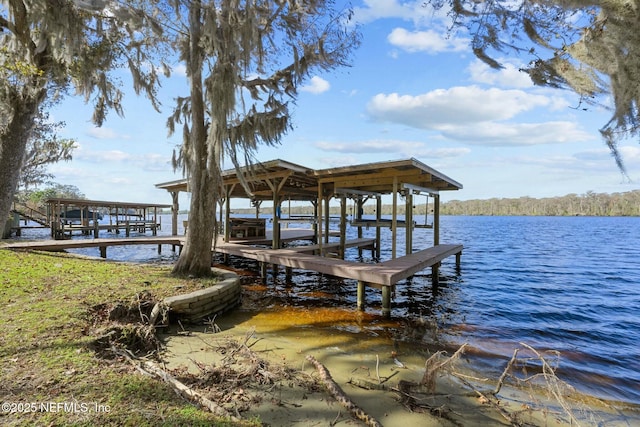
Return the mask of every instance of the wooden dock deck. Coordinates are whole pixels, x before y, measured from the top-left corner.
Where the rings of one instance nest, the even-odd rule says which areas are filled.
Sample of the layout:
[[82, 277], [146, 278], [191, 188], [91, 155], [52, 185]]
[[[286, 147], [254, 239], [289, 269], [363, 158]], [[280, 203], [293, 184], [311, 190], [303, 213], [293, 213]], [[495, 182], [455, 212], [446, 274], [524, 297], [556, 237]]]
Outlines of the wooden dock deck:
[[142, 237], [108, 238], [80, 239], [76, 240], [45, 240], [33, 241], [11, 242], [4, 245], [0, 244], [0, 249], [25, 250], [62, 251], [68, 249], [72, 249], [92, 247], [96, 247], [100, 249], [100, 256], [106, 259], [106, 251], [108, 246], [147, 245], [158, 245], [159, 253], [161, 245], [169, 245], [182, 247], [185, 239], [177, 236], [140, 236]]
[[[270, 264], [285, 267], [289, 276], [292, 269], [314, 271], [324, 274], [358, 281], [357, 298], [358, 308], [363, 309], [365, 305], [365, 286], [382, 289], [382, 314], [390, 316], [392, 291], [397, 283], [412, 276], [418, 272], [429, 267], [435, 268], [445, 258], [455, 255], [458, 267], [464, 246], [460, 244], [442, 244], [394, 259], [378, 263], [364, 263], [306, 253], [316, 250], [318, 245], [313, 245], [279, 249], [262, 248], [236, 243], [227, 243], [221, 240], [215, 246], [214, 251], [228, 255], [232, 255], [255, 260], [261, 263], [263, 280], [266, 276], [266, 266]], [[354, 239], [345, 242], [345, 247], [370, 247], [376, 241], [372, 239]], [[437, 276], [437, 268], [432, 271]], [[437, 283], [436, 277], [433, 283]]]
[[[321, 273], [364, 282], [373, 287], [393, 286], [398, 282], [407, 278], [424, 269], [432, 266], [446, 258], [453, 255], [459, 256], [463, 249], [463, 245], [455, 244], [443, 244], [420, 251], [410, 255], [379, 263], [364, 263], [304, 253], [299, 250], [305, 247], [277, 249], [270, 249], [258, 248], [241, 244], [220, 242], [215, 248], [216, 252], [252, 259], [260, 262], [303, 270], [315, 271]], [[368, 244], [370, 239], [360, 239], [349, 242], [350, 247], [357, 247], [359, 243]]]
[[[306, 270], [357, 281], [358, 306], [361, 310], [365, 305], [364, 292], [366, 286], [382, 289], [382, 313], [390, 316], [391, 304], [391, 293], [396, 284], [426, 268], [437, 266], [445, 258], [455, 255], [458, 266], [463, 248], [461, 244], [442, 244], [394, 259], [378, 263], [365, 263], [318, 255], [319, 245], [296, 246], [282, 249], [254, 246], [256, 240], [237, 242], [226, 242], [221, 237], [212, 248], [212, 253], [216, 252], [255, 260], [262, 264], [262, 275], [266, 278], [266, 266], [271, 265], [284, 266], [287, 270], [287, 274], [291, 274], [291, 269]], [[0, 249], [60, 251], [77, 248], [98, 247], [102, 258], [106, 258], [107, 247], [127, 245], [158, 245], [159, 254], [163, 244], [181, 248], [185, 243], [184, 236], [142, 236], [140, 237], [100, 238], [72, 240], [54, 240], [14, 242], [0, 246]], [[345, 247], [373, 249], [375, 239], [360, 238], [344, 241]], [[286, 231], [283, 235], [290, 242], [309, 238], [308, 229], [290, 233]], [[321, 244], [323, 252], [338, 247], [338, 243]]]

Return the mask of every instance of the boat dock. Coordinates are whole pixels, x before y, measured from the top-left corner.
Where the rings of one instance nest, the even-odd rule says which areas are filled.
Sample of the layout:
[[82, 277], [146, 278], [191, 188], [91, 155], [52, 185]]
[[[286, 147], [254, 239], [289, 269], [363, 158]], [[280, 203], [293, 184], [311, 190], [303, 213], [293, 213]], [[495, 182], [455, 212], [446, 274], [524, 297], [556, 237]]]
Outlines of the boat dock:
[[[397, 283], [426, 268], [436, 266], [445, 258], [455, 255], [457, 265], [460, 265], [460, 257], [463, 249], [463, 245], [439, 245], [391, 260], [372, 264], [346, 260], [330, 256], [328, 250], [339, 248], [339, 243], [324, 245], [322, 249], [317, 245], [309, 245], [293, 246], [276, 249], [254, 246], [256, 242], [263, 243], [268, 241], [247, 240], [239, 242], [227, 242], [220, 238], [212, 248], [212, 256], [214, 252], [256, 260], [260, 264], [262, 278], [266, 281], [268, 265], [285, 267], [287, 277], [291, 277], [293, 269], [315, 271], [319, 273], [357, 281], [357, 305], [360, 310], [365, 308], [365, 286], [382, 289], [382, 313], [390, 316], [391, 306], [391, 295]], [[144, 236], [134, 237], [63, 240], [52, 240], [21, 242], [14, 242], [3, 245], [0, 249], [58, 251], [71, 249], [97, 247], [101, 258], [107, 258], [107, 248], [111, 246], [144, 245], [157, 245], [159, 254], [163, 245], [170, 245], [174, 251], [176, 247], [181, 248], [185, 243], [185, 236]], [[283, 240], [291, 242], [311, 239], [313, 235], [309, 230], [284, 229]], [[362, 238], [345, 241], [346, 248], [371, 249], [375, 253], [375, 239]]]
[[49, 240], [27, 241], [12, 242], [4, 244], [0, 242], [0, 249], [23, 250], [35, 250], [59, 252], [69, 249], [88, 248], [99, 248], [99, 254], [101, 258], [107, 258], [107, 248], [111, 246], [146, 245], [158, 245], [158, 253], [161, 253], [161, 245], [170, 245], [174, 248], [184, 246], [184, 238], [177, 236], [142, 236], [140, 237], [104, 238], [65, 240]]
[[[424, 269], [431, 267], [433, 285], [437, 285], [440, 262], [453, 255], [459, 267], [463, 246], [459, 243], [440, 243], [440, 192], [460, 190], [461, 184], [415, 159], [408, 159], [316, 170], [281, 160], [265, 162], [240, 170], [233, 169], [223, 172], [222, 193], [216, 196], [220, 205], [218, 222], [225, 227], [212, 246], [212, 252], [252, 259], [260, 263], [262, 277], [266, 279], [268, 266], [284, 267], [289, 277], [293, 269], [308, 270], [357, 281], [357, 302], [360, 309], [365, 307], [365, 287], [381, 289], [383, 314], [390, 315], [393, 290], [398, 283]], [[174, 250], [189, 244], [192, 228], [185, 224], [185, 236], [177, 236], [178, 195], [180, 191], [189, 191], [188, 181], [184, 179], [155, 185], [170, 192], [172, 199], [172, 237], [128, 237], [129, 232], [138, 226], [147, 231], [147, 211], [137, 217], [129, 215], [133, 206], [120, 205], [127, 237], [100, 240], [95, 218], [97, 202], [85, 201], [79, 206], [81, 219], [88, 219], [83, 212], [92, 212], [94, 239], [15, 243], [5, 246], [15, 249], [61, 250], [80, 247], [99, 247], [101, 257], [106, 257], [107, 247], [116, 245], [156, 244], [159, 251], [162, 245], [172, 245]], [[289, 222], [309, 222], [312, 228], [308, 230], [281, 227], [289, 221], [281, 213], [281, 205], [285, 200], [312, 203], [313, 216], [292, 216]], [[51, 200], [57, 229], [52, 224], [52, 237], [58, 238], [75, 229], [64, 221], [76, 200]], [[255, 218], [231, 218], [231, 200], [235, 198], [249, 199], [256, 210]], [[430, 221], [415, 221], [414, 216], [414, 198], [425, 196], [427, 208], [432, 200]], [[363, 250], [372, 250], [372, 264], [347, 260], [346, 251], [355, 247], [361, 256]], [[351, 224], [357, 229], [357, 236], [347, 240], [347, 200], [353, 201], [355, 214]], [[390, 229], [390, 259], [381, 259], [381, 231], [384, 227]], [[260, 206], [265, 201], [273, 204], [270, 230], [266, 229], [266, 219], [260, 217]], [[414, 229], [421, 229], [432, 236], [433, 246], [425, 248], [424, 234], [418, 244], [414, 244]], [[392, 219], [382, 218], [382, 196], [392, 198]], [[375, 220], [363, 217], [364, 205], [369, 201], [375, 201]], [[330, 203], [335, 198], [339, 204], [339, 215], [330, 212]], [[400, 197], [404, 203], [402, 216], [398, 216]], [[139, 206], [153, 210], [154, 219], [158, 205]], [[295, 242], [302, 240], [312, 240], [307, 246]], [[338, 231], [329, 228], [338, 219]], [[92, 227], [82, 223], [79, 227]], [[401, 227], [405, 233], [397, 233]]]
[[[149, 230], [154, 237], [162, 225], [159, 219], [158, 209], [169, 208], [172, 205], [160, 204], [136, 203], [79, 199], [51, 198], [46, 201], [46, 212], [42, 212], [22, 204], [14, 202], [10, 212], [18, 219], [11, 229], [19, 237], [23, 229], [34, 228], [34, 226], [21, 226], [20, 221], [32, 221], [40, 225], [35, 228], [51, 228], [51, 238], [58, 239], [70, 239], [74, 234], [89, 235], [99, 238], [100, 231], [106, 231], [118, 234], [122, 232], [128, 237], [133, 233], [144, 234]], [[101, 223], [104, 214], [109, 216], [109, 223]]]
[[[278, 159], [239, 169], [234, 168], [223, 172], [218, 223], [225, 225], [223, 235], [214, 247], [216, 252], [258, 260], [264, 278], [267, 265], [284, 266], [291, 275], [291, 269], [304, 269], [358, 281], [358, 307], [364, 307], [364, 290], [367, 285], [381, 289], [383, 313], [390, 314], [392, 289], [397, 283], [423, 269], [431, 267], [433, 284], [437, 286], [439, 265], [446, 258], [454, 256], [459, 266], [463, 246], [459, 244], [441, 244], [440, 239], [440, 192], [462, 190], [462, 184], [421, 162], [413, 158], [316, 170]], [[312, 246], [284, 247], [288, 240], [280, 224], [297, 221], [309, 222], [313, 228]], [[255, 221], [237, 221], [229, 215], [233, 211], [231, 200], [237, 198], [248, 199], [256, 210]], [[155, 185], [170, 192], [173, 202], [174, 224], [177, 223], [178, 195], [181, 191], [189, 192], [189, 184], [185, 179]], [[313, 206], [313, 215], [284, 217], [281, 206], [285, 201], [308, 202]], [[345, 251], [352, 247], [362, 250], [372, 249], [372, 258], [380, 262], [373, 264], [359, 263], [345, 259]], [[261, 226], [260, 207], [265, 201], [272, 204], [272, 232], [270, 244]], [[432, 200], [433, 209], [429, 218], [418, 221], [414, 215], [414, 201], [420, 196], [425, 197], [426, 205]], [[384, 227], [391, 230], [391, 260], [381, 260], [381, 231]], [[356, 239], [347, 240], [347, 200], [354, 203], [354, 217], [350, 225], [357, 228]], [[414, 229], [423, 229], [431, 233], [433, 247], [424, 249], [425, 242], [414, 243]], [[392, 210], [391, 219], [382, 218], [382, 196], [391, 198]], [[370, 201], [375, 201], [375, 220], [363, 217], [364, 205]], [[329, 210], [331, 201], [339, 203], [340, 212], [337, 216]], [[330, 230], [330, 223], [340, 222], [338, 231]], [[404, 242], [400, 242], [399, 228], [404, 228]], [[376, 237], [365, 237], [365, 232], [371, 230]], [[329, 238], [336, 235], [339, 241], [333, 241]]]

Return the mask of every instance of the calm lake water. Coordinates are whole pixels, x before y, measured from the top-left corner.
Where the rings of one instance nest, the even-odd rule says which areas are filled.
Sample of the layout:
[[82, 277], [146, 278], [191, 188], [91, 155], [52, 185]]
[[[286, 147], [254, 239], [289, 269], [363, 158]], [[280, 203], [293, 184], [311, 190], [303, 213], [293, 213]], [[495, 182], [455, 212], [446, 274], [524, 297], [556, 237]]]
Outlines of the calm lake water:
[[[461, 243], [465, 246], [460, 270], [455, 269], [454, 257], [445, 260], [440, 271], [440, 286], [434, 296], [429, 269], [398, 285], [393, 299], [392, 314], [399, 330], [415, 324], [427, 324], [433, 327], [428, 330], [413, 329], [403, 338], [415, 345], [437, 342], [455, 345], [467, 342], [474, 346], [474, 364], [496, 378], [521, 341], [541, 351], [554, 349], [560, 352], [558, 376], [582, 392], [602, 398], [640, 404], [640, 232], [640, 218], [560, 217], [480, 217], [446, 216], [441, 218], [441, 243]], [[336, 280], [305, 272], [295, 273], [293, 283], [286, 283], [283, 271], [266, 291], [275, 303], [312, 309], [317, 308], [355, 309], [355, 282]], [[155, 246], [143, 247], [112, 247], [108, 249], [108, 259], [148, 262], [173, 262], [177, 257], [166, 248], [159, 257]], [[418, 228], [414, 233], [414, 250], [432, 246], [432, 230]], [[379, 290], [367, 289], [367, 312], [376, 317], [380, 307]], [[390, 230], [383, 229], [382, 259], [390, 259]], [[170, 234], [170, 216], [162, 216], [163, 234]], [[404, 254], [404, 230], [400, 230], [398, 243], [399, 255]], [[98, 256], [97, 248], [74, 251], [87, 255]], [[252, 268], [254, 264], [237, 261], [237, 268]], [[375, 237], [375, 229], [364, 230], [365, 237]], [[369, 251], [365, 251], [363, 262], [372, 262]], [[24, 238], [33, 238], [35, 231], [25, 232]], [[349, 228], [348, 237], [355, 237], [356, 230]], [[357, 251], [351, 250], [348, 257], [357, 258]]]

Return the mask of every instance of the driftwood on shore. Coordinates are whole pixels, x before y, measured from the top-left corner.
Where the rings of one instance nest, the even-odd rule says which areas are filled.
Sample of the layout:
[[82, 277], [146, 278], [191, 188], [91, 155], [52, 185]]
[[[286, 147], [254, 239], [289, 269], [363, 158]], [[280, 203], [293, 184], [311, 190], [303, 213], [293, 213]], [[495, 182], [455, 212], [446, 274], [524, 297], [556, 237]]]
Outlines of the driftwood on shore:
[[312, 355], [306, 356], [306, 360], [312, 363], [316, 369], [323, 384], [326, 388], [337, 401], [347, 409], [358, 419], [362, 421], [369, 426], [374, 427], [381, 427], [382, 425], [373, 417], [368, 414], [351, 400], [336, 382], [332, 378], [330, 373], [324, 365], [315, 359]]
[[232, 415], [221, 406], [179, 381], [166, 371], [149, 360], [142, 360], [134, 357], [129, 352], [112, 347], [113, 353], [123, 357], [131, 363], [137, 370], [146, 375], [158, 378], [165, 382], [179, 395], [192, 402], [196, 403], [205, 408], [215, 415], [235, 421], [240, 421], [240, 419]]

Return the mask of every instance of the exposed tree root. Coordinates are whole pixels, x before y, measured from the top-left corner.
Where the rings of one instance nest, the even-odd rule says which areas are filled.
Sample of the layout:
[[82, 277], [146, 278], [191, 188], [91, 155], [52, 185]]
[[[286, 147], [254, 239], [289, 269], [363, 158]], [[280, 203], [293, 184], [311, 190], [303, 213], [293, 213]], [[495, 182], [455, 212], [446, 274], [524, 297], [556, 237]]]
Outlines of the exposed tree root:
[[312, 363], [316, 369], [323, 384], [326, 388], [337, 401], [352, 413], [353, 416], [362, 421], [368, 426], [377, 427], [383, 426], [374, 418], [368, 414], [353, 402], [332, 378], [330, 373], [326, 367], [318, 361], [311, 355], [306, 356], [306, 360]]

